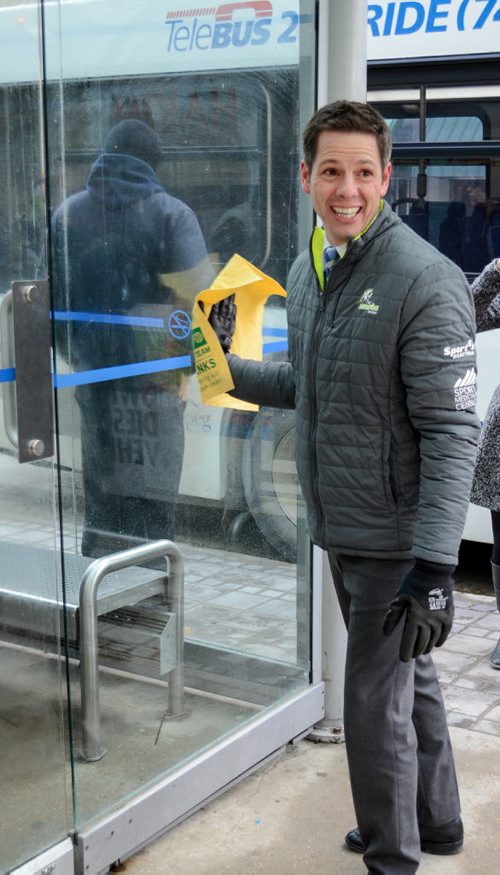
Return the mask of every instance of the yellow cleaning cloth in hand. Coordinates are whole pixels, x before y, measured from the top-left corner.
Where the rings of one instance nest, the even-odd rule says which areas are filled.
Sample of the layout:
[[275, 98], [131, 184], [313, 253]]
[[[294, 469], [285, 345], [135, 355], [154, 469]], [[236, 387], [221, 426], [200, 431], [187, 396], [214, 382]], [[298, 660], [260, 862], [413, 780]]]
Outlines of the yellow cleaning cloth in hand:
[[262, 360], [262, 334], [264, 306], [270, 295], [286, 296], [286, 292], [278, 283], [236, 253], [227, 263], [215, 279], [210, 288], [199, 293], [196, 298], [193, 313], [193, 346], [196, 370], [202, 402], [212, 405], [251, 410], [258, 409], [256, 405], [241, 401], [226, 394], [234, 387], [229, 368], [216, 334], [208, 320], [212, 306], [227, 297], [234, 294], [236, 309], [235, 329], [231, 344], [231, 351], [243, 358]]

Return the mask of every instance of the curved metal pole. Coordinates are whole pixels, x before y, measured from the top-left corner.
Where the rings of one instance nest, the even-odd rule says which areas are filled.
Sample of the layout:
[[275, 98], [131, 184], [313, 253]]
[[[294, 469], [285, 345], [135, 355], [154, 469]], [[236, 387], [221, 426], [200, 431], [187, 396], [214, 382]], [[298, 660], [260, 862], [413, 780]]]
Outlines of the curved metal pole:
[[175, 608], [177, 641], [176, 645], [177, 665], [169, 674], [169, 701], [168, 716], [174, 716], [182, 712], [183, 690], [183, 587], [184, 575], [182, 554], [176, 544], [168, 540], [161, 540], [123, 551], [95, 560], [86, 570], [81, 581], [79, 598], [80, 614], [80, 656], [82, 723], [82, 752], [85, 760], [96, 761], [102, 758], [106, 751], [101, 742], [98, 671], [97, 606], [97, 591], [104, 577], [112, 572], [138, 565], [164, 556], [168, 563], [168, 574], [166, 586], [169, 605]]

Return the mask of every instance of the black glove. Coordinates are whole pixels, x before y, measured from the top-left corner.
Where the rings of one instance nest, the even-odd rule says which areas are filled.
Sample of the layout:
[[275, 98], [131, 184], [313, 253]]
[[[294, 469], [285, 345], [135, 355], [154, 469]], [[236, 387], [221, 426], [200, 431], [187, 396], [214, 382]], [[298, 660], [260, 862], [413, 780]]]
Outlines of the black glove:
[[439, 647], [445, 642], [452, 627], [454, 610], [453, 601], [453, 582], [452, 575], [456, 566], [442, 565], [417, 558], [413, 567], [404, 580], [397, 597], [392, 602], [384, 621], [383, 630], [384, 635], [390, 635], [405, 614], [404, 626], [400, 650], [400, 659], [405, 662], [431, 651], [433, 647]]
[[208, 320], [216, 334], [223, 350], [226, 354], [230, 351], [231, 343], [235, 328], [236, 313], [235, 294], [223, 299], [212, 306]]

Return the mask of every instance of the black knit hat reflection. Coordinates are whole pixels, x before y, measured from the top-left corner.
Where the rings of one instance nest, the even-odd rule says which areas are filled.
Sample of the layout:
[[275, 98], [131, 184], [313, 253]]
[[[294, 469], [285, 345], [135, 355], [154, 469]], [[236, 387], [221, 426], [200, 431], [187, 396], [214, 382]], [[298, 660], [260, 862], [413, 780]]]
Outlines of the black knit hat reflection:
[[130, 155], [143, 160], [155, 169], [162, 159], [161, 142], [159, 136], [146, 124], [136, 119], [126, 119], [114, 126], [106, 138], [104, 149], [104, 153], [118, 153]]

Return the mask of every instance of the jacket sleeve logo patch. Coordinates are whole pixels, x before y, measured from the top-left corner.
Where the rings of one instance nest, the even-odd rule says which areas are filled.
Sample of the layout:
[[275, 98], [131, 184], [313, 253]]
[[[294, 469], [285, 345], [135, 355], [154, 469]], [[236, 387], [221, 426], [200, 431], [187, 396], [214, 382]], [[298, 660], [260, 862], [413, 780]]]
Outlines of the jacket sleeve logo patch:
[[458, 378], [454, 385], [455, 407], [458, 410], [463, 410], [471, 408], [475, 406], [476, 402], [477, 389], [476, 385], [477, 381], [477, 375], [474, 367], [467, 369], [465, 376]]
[[464, 358], [473, 355], [475, 351], [475, 345], [473, 339], [469, 339], [465, 344], [454, 346], [446, 346], [443, 351], [444, 357], [449, 357], [454, 360]]

